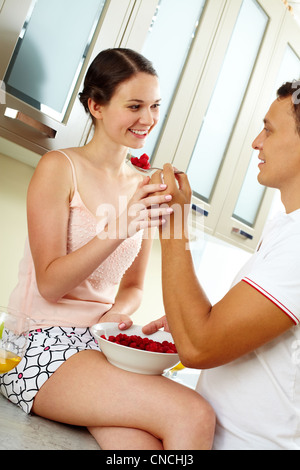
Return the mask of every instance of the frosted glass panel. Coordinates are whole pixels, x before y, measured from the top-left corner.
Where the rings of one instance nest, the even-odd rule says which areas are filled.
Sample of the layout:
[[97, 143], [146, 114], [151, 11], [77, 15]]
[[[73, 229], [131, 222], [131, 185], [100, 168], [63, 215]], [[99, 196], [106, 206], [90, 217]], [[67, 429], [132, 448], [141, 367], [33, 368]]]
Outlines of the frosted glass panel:
[[275, 99], [277, 91], [281, 85], [288, 81], [299, 80], [300, 78], [300, 60], [298, 56], [291, 47], [292, 46], [288, 45], [287, 46], [284, 57], [277, 77], [275, 89], [271, 99], [271, 103]]
[[95, 30], [106, 0], [35, 0], [21, 33], [5, 78], [7, 91], [34, 107], [57, 119], [62, 120], [85, 58], [87, 50]]
[[222, 68], [198, 138], [188, 170], [189, 179], [194, 193], [206, 201], [210, 200], [213, 188], [239, 111], [243, 100], [268, 22], [268, 17], [255, 0], [244, 0], [232, 35]]
[[168, 113], [169, 108], [179, 79], [188, 54], [205, 4], [205, 0], [160, 0], [142, 52], [148, 59], [152, 61], [159, 75], [162, 100], [160, 118], [159, 124], [151, 134], [144, 149], [147, 154], [152, 157], [160, 133]]
[[[257, 180], [258, 171], [258, 151], [254, 151], [251, 160], [237, 203], [234, 212], [233, 217], [244, 222], [249, 225], [253, 226], [265, 192], [265, 188], [259, 184]], [[270, 105], [276, 98], [276, 92], [282, 84], [288, 81], [298, 80], [300, 77], [300, 59], [291, 48], [288, 44], [276, 81], [276, 84], [272, 94]]]
[[260, 185], [257, 180], [258, 170], [258, 159], [257, 152], [253, 152], [252, 156], [242, 188], [238, 200], [237, 204], [234, 211], [233, 217], [245, 223], [250, 226], [254, 225], [259, 208], [260, 208], [261, 202], [265, 192], [265, 187]]

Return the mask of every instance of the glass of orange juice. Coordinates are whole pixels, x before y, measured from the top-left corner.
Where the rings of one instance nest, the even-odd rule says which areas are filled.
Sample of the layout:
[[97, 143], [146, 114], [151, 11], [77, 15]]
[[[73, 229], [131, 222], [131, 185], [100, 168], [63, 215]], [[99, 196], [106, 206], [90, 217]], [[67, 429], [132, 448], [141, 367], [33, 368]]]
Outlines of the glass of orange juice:
[[17, 366], [23, 357], [27, 347], [29, 330], [30, 328], [30, 319], [25, 316], [20, 312], [6, 307], [0, 307], [0, 374], [6, 373]]
[[166, 377], [172, 379], [176, 378], [178, 374], [178, 371], [185, 369], [185, 368], [181, 362], [180, 362], [172, 368], [166, 371], [165, 376]]

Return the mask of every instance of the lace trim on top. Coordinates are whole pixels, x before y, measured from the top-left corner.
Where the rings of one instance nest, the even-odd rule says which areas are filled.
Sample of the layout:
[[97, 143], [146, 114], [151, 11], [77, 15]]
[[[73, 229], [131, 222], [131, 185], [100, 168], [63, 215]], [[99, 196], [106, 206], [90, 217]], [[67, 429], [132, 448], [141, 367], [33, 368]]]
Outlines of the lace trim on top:
[[[94, 289], [99, 290], [112, 286], [118, 285], [127, 269], [131, 266], [140, 251], [143, 237], [143, 231], [140, 231], [132, 237], [124, 240], [89, 277], [87, 280]], [[67, 240], [67, 253], [75, 251], [89, 242], [97, 235], [97, 219], [88, 209], [83, 202], [78, 191], [74, 166], [72, 161], [65, 153], [61, 152], [68, 158], [72, 168], [75, 190], [73, 198], [70, 204], [70, 213]]]
[[[119, 284], [125, 272], [132, 264], [141, 249], [142, 238], [143, 232], [141, 231], [134, 235], [134, 236], [123, 241], [116, 249], [90, 276], [87, 280], [94, 289], [100, 290], [109, 286]], [[97, 233], [97, 219], [85, 208], [78, 192], [74, 196], [70, 212], [67, 247], [68, 253], [76, 250], [83, 246], [93, 239]], [[81, 205], [75, 202], [81, 200]]]

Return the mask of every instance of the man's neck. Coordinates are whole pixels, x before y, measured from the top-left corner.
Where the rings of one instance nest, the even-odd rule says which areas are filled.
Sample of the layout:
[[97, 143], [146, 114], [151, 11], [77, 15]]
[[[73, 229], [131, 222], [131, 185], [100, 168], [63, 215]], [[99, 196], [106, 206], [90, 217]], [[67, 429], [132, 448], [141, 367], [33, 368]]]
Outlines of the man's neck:
[[291, 213], [299, 209], [300, 209], [300, 190], [292, 192], [292, 191], [286, 192], [288, 193], [281, 192], [281, 199], [284, 206], [287, 214]]

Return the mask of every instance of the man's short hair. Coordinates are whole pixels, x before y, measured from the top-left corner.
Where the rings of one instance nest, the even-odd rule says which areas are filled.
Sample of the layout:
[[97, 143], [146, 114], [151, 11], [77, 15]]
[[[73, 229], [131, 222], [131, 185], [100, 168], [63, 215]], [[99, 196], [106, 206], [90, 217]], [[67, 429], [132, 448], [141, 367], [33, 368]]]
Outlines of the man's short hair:
[[286, 98], [290, 96], [292, 99], [293, 108], [296, 126], [296, 129], [300, 137], [300, 80], [295, 80], [292, 82], [287, 82], [281, 86], [277, 92], [278, 99]]

